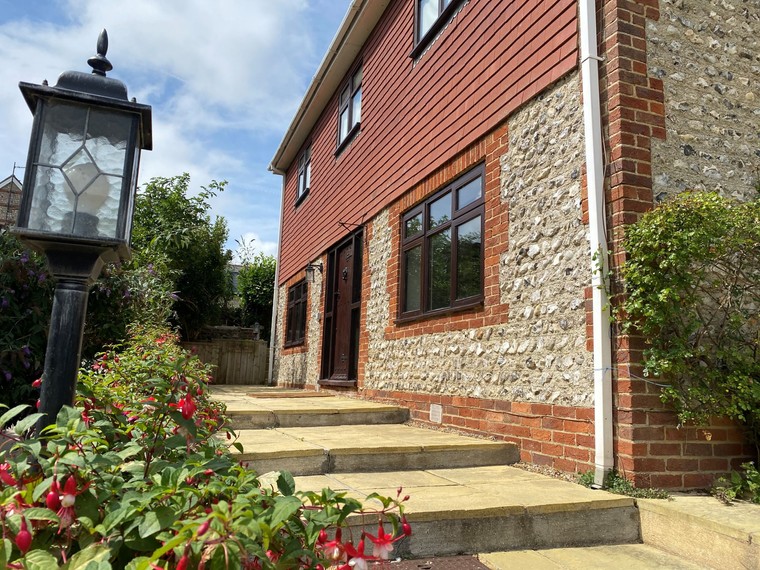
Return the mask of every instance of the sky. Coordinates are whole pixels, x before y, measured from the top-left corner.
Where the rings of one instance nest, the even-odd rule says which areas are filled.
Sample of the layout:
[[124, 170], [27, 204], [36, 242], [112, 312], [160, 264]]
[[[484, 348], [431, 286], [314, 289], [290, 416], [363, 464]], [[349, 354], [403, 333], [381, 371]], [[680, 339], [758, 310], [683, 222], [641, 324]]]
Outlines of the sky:
[[213, 214], [225, 217], [229, 230], [228, 248], [235, 250], [239, 241], [267, 254], [276, 254], [282, 178], [266, 170], [351, 2], [345, 0], [0, 0], [0, 180], [10, 176], [16, 163], [16, 176], [22, 181], [33, 118], [18, 88], [19, 81], [54, 85], [61, 71], [91, 71], [86, 62], [94, 54], [100, 29], [107, 28], [109, 40], [108, 58], [115, 68], [107, 74], [126, 83], [130, 98], [152, 106], [153, 151], [143, 151], [140, 173], [140, 185], [157, 176], [168, 177], [188, 172], [195, 192], [213, 180], [227, 180], [227, 189], [211, 201]]

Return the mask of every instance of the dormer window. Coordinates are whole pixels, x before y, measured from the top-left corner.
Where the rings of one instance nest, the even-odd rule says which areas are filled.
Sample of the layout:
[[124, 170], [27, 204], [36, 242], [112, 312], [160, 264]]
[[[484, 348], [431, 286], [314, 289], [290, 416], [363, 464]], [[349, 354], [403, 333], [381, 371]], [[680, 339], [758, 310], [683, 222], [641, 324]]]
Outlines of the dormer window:
[[363, 71], [361, 65], [352, 75], [341, 92], [339, 101], [338, 130], [338, 148], [358, 131], [361, 119], [362, 79]]

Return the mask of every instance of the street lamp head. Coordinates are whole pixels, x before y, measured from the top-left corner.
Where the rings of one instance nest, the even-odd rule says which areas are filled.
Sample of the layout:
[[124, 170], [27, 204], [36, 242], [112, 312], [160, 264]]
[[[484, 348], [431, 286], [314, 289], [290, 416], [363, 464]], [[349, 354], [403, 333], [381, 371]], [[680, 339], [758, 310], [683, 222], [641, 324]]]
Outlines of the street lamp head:
[[70, 71], [62, 73], [55, 86], [20, 83], [19, 87], [34, 117], [21, 203], [16, 231], [22, 239], [37, 249], [60, 248], [62, 242], [103, 249], [105, 254], [127, 256], [141, 149], [152, 149], [151, 107], [128, 100], [126, 85], [105, 75], [113, 67], [106, 57], [108, 38], [104, 29], [97, 42], [97, 54], [88, 60], [93, 73]]

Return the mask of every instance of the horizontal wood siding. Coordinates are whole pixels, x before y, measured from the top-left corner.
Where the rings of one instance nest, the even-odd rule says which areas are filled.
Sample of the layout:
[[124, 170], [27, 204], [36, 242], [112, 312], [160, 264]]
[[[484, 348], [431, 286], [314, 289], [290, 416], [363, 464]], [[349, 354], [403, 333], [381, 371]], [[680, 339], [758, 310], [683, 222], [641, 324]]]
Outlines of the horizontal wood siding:
[[361, 132], [336, 158], [337, 93], [312, 131], [312, 181], [309, 196], [295, 207], [297, 159], [290, 168], [286, 180], [279, 276], [282, 284], [355, 227], [371, 218], [440, 166], [499, 125], [516, 109], [578, 65], [577, 0], [469, 0], [417, 62], [408, 57], [413, 47], [414, 0], [398, 0], [389, 6], [356, 61], [363, 61], [362, 112]]

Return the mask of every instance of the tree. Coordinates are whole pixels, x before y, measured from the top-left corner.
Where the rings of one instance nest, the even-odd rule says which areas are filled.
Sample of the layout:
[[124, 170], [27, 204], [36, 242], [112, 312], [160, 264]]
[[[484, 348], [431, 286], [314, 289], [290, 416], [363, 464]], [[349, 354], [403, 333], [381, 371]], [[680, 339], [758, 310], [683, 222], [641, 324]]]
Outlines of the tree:
[[225, 219], [219, 217], [211, 218], [209, 201], [226, 186], [226, 182], [213, 181], [196, 195], [189, 196], [190, 175], [184, 174], [170, 178], [154, 177], [137, 196], [132, 235], [132, 245], [139, 262], [153, 263], [158, 271], [167, 271], [174, 276], [175, 291], [177, 296], [174, 307], [177, 322], [180, 326], [184, 337], [189, 339], [196, 338], [203, 326], [218, 322], [224, 302], [232, 293], [227, 267], [232, 257], [231, 252], [224, 247], [228, 233]]
[[273, 302], [274, 284], [276, 272], [276, 260], [274, 256], [259, 253], [243, 259], [243, 265], [238, 276], [238, 293], [240, 297], [242, 306], [242, 326], [251, 326], [256, 323], [261, 324], [261, 337], [268, 341], [270, 337]]

